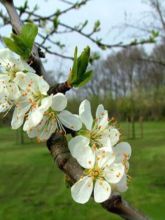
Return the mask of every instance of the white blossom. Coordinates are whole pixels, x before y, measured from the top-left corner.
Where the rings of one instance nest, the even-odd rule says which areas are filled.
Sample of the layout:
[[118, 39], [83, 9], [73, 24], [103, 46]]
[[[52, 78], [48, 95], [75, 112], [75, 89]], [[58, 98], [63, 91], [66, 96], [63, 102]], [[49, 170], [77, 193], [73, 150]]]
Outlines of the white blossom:
[[52, 101], [50, 108], [45, 112], [43, 117], [41, 121], [37, 126], [27, 130], [28, 136], [32, 138], [37, 137], [40, 141], [44, 141], [48, 139], [58, 128], [59, 131], [63, 131], [65, 132], [64, 126], [72, 130], [76, 131], [80, 129], [82, 125], [81, 121], [78, 116], [73, 114], [66, 110], [63, 110], [66, 108], [67, 104], [67, 99], [65, 95], [61, 93], [57, 93], [56, 95], [52, 96], [51, 95]]
[[112, 149], [112, 146], [116, 144], [119, 140], [119, 138], [120, 134], [118, 130], [109, 125], [108, 111], [104, 109], [103, 105], [99, 105], [97, 108], [96, 113], [96, 119], [93, 119], [93, 117], [91, 111], [91, 106], [89, 101], [88, 100], [84, 100], [80, 105], [79, 110], [79, 115], [82, 121], [85, 126], [85, 129], [83, 129], [78, 133], [82, 135], [82, 136], [86, 136], [89, 140], [89, 143], [92, 147], [93, 145], [97, 147], [97, 148], [104, 147], [109, 147], [109, 149]]
[[14, 80], [16, 77], [18, 72], [22, 72], [23, 75], [29, 71], [34, 73], [34, 70], [27, 64], [22, 60], [15, 54], [8, 49], [0, 49], [0, 112], [7, 112], [14, 106], [16, 101], [21, 97], [21, 92], [17, 84]]
[[110, 197], [112, 189], [111, 185], [114, 185], [118, 183], [122, 178], [124, 174], [124, 167], [122, 163], [114, 163], [115, 159], [115, 157], [113, 153], [107, 155], [106, 153], [106, 149], [101, 148], [96, 150], [97, 151], [92, 151], [92, 149], [84, 146], [80, 151], [75, 152], [74, 156], [78, 161], [80, 165], [84, 168], [85, 168], [84, 172], [84, 176], [77, 182], [72, 186], [71, 191], [72, 196], [75, 201], [82, 204], [86, 203], [90, 198], [93, 191], [94, 193], [94, 198], [95, 202], [100, 203], [105, 201]]
[[47, 93], [49, 86], [47, 82], [41, 77], [33, 73], [29, 73], [25, 74], [21, 72], [18, 72], [14, 80], [14, 81], [18, 86], [20, 88], [21, 94], [22, 96], [16, 101], [16, 105], [13, 116], [12, 123], [12, 128], [16, 129], [22, 125], [23, 124], [25, 115], [26, 115], [26, 121], [25, 121], [23, 129], [26, 131], [38, 125], [41, 121], [43, 117], [45, 110], [46, 112], [51, 105], [51, 96], [48, 96]]

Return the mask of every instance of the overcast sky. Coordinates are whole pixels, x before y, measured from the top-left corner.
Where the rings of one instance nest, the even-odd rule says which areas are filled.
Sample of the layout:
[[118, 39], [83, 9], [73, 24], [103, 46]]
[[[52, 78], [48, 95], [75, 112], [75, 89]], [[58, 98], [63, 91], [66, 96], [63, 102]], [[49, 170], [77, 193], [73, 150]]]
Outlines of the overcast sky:
[[[145, 3], [148, 1], [140, 0], [92, 0], [85, 6], [84, 6], [79, 10], [65, 14], [61, 19], [68, 24], [73, 26], [78, 23], [87, 19], [89, 20], [89, 28], [93, 26], [94, 22], [99, 19], [101, 23], [101, 32], [97, 36], [102, 37], [105, 42], [113, 44], [122, 41], [126, 42], [132, 38], [137, 32], [136, 30], [125, 29], [123, 26], [125, 22], [132, 24], [139, 25], [142, 23], [142, 19], [149, 19], [145, 16], [150, 10], [149, 6]], [[67, 35], [63, 35], [57, 36], [56, 40], [61, 39], [64, 41], [67, 46], [65, 49], [65, 54], [72, 55], [75, 47], [77, 45], [80, 50], [86, 46], [86, 45], [90, 45], [93, 51], [100, 51], [97, 47], [85, 38], [77, 34], [71, 34]], [[63, 9], [68, 6], [58, 0], [28, 0], [29, 4], [32, 8], [38, 1], [40, 9], [38, 12], [45, 16], [53, 12], [58, 8]], [[54, 67], [57, 67], [59, 59], [53, 56], [47, 56], [49, 62], [45, 65], [49, 69], [54, 69]], [[22, 4], [23, 0], [15, 0], [15, 3], [17, 6]], [[69, 64], [67, 61], [63, 63], [63, 67], [65, 68], [69, 66]], [[107, 55], [110, 51], [105, 52], [101, 52], [102, 56]], [[4, 34], [7, 32], [3, 30]], [[117, 29], [115, 28], [117, 25]]]

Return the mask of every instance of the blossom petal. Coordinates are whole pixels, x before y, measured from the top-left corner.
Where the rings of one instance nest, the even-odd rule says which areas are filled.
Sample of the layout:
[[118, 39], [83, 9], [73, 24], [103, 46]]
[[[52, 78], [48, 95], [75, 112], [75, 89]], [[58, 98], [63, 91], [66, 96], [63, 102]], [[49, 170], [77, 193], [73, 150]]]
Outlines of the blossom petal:
[[69, 141], [68, 146], [68, 147], [73, 157], [76, 157], [77, 156], [77, 152], [78, 152], [80, 148], [84, 147], [88, 147], [89, 145], [90, 140], [86, 137], [81, 135], [77, 135], [79, 136], [74, 137]]
[[16, 76], [13, 81], [15, 81], [13, 82], [17, 84], [17, 86], [18, 86], [24, 91], [27, 87], [30, 82], [30, 80], [28, 80], [27, 76], [28, 75], [23, 72], [18, 72], [17, 71]]
[[110, 151], [111, 150], [112, 152], [112, 146], [111, 141], [109, 136], [107, 135], [102, 134], [102, 136], [99, 141], [101, 143], [102, 147], [108, 147]]
[[28, 117], [28, 118], [25, 122], [23, 129], [25, 131], [29, 130], [34, 127], [38, 125], [41, 121], [43, 117], [43, 112], [38, 109], [34, 109], [33, 111], [29, 112]]
[[110, 197], [111, 193], [111, 187], [109, 183], [108, 184], [105, 180], [101, 180], [100, 179], [96, 180], [96, 182], [94, 188], [94, 198], [95, 202], [100, 203], [104, 202], [105, 201]]
[[120, 133], [118, 129], [112, 127], [112, 128], [109, 129], [109, 135], [111, 142], [112, 146], [116, 145], [120, 138]]
[[124, 164], [118, 163], [114, 163], [108, 167], [107, 166], [104, 170], [104, 176], [106, 180], [110, 183], [116, 184], [117, 183], [120, 181], [124, 174], [125, 169], [123, 165]]
[[3, 98], [5, 97], [1, 98], [0, 103], [0, 113], [2, 113], [8, 111], [11, 107], [11, 106], [5, 98]]
[[93, 167], [95, 162], [95, 156], [92, 150], [89, 146], [89, 139], [85, 137], [81, 136], [78, 136], [70, 140], [68, 146], [70, 151], [72, 155], [78, 162], [83, 168], [89, 169]]
[[91, 111], [91, 106], [89, 101], [87, 100], [85, 100], [81, 102], [79, 109], [79, 115], [82, 121], [88, 130], [91, 130], [92, 129], [93, 119]]
[[42, 76], [40, 77], [38, 78], [40, 78], [38, 82], [39, 90], [41, 93], [41, 94], [46, 95], [47, 95], [47, 93], [49, 89], [50, 86], [49, 85], [43, 78]]
[[52, 104], [52, 96], [48, 96], [42, 99], [40, 107], [39, 106], [40, 111], [43, 111], [44, 112], [48, 110]]
[[96, 159], [99, 167], [103, 168], [112, 164], [115, 160], [115, 156], [113, 152], [107, 147], [103, 147], [105, 148], [101, 148], [96, 151]]
[[80, 119], [77, 115], [73, 114], [66, 110], [63, 111], [58, 114], [58, 117], [63, 125], [68, 128], [72, 130], [77, 131], [81, 129], [82, 125], [82, 123]]
[[66, 108], [67, 104], [67, 99], [65, 95], [61, 93], [57, 93], [57, 94], [53, 96], [52, 101], [52, 109], [56, 111], [62, 111]]
[[6, 49], [0, 49], [0, 66], [5, 69], [8, 70], [10, 68], [12, 68], [16, 71], [14, 72], [22, 71], [26, 71], [35, 72], [34, 69], [33, 69], [23, 60], [21, 60], [19, 56], [14, 53], [10, 50], [5, 48]]
[[11, 124], [12, 129], [18, 129], [23, 124], [25, 115], [27, 113], [31, 106], [27, 99], [23, 97], [21, 97], [21, 98], [17, 100], [15, 109], [13, 115], [12, 119]]
[[129, 143], [125, 142], [121, 142], [114, 147], [113, 148], [114, 151], [116, 155], [116, 162], [124, 162], [125, 160], [129, 160], [129, 159], [131, 155], [131, 147]]
[[107, 126], [109, 122], [108, 116], [108, 112], [106, 109], [105, 111], [103, 105], [98, 105], [96, 112], [96, 117], [98, 126], [100, 127], [101, 126], [103, 128], [107, 127]]
[[120, 181], [120, 182], [115, 185], [115, 188], [117, 192], [123, 192], [127, 191], [128, 187], [127, 181], [127, 177], [125, 174]]
[[49, 117], [45, 123], [42, 123], [42, 125], [38, 127], [39, 133], [39, 135], [37, 136], [40, 140], [41, 141], [45, 141], [49, 139], [52, 134], [56, 131], [57, 127], [57, 123], [55, 118], [51, 118], [50, 120]]
[[16, 108], [15, 108], [12, 118], [11, 125], [12, 129], [17, 129], [22, 126], [22, 125], [24, 121], [24, 114], [20, 114], [20, 109]]
[[8, 98], [11, 100], [17, 100], [21, 95], [20, 90], [19, 90], [17, 85], [14, 83], [8, 83], [7, 87], [8, 93]]
[[87, 200], [89, 200], [93, 190], [93, 181], [91, 177], [88, 177], [86, 176], [84, 177], [74, 184], [71, 188], [71, 192], [73, 200], [77, 202], [78, 203], [83, 204], [87, 202], [89, 201]]

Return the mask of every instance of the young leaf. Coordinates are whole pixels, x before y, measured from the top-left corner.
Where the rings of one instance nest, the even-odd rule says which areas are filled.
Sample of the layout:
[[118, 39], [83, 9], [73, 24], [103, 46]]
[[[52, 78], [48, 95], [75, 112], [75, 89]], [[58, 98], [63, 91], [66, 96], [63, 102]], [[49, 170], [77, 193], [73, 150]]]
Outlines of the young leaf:
[[81, 87], [88, 83], [92, 78], [92, 73], [94, 72], [91, 71], [89, 71], [85, 73], [81, 79], [80, 82], [74, 83], [74, 85], [72, 86], [77, 87]]
[[81, 54], [79, 58], [78, 59], [78, 76], [81, 77], [81, 76], [86, 70], [89, 62], [90, 52], [90, 48], [88, 47], [87, 46]]
[[67, 81], [69, 85], [73, 86], [74, 87], [79, 87], [83, 86], [91, 79], [92, 75], [92, 71], [90, 71], [86, 72], [89, 61], [90, 55], [90, 48], [88, 47], [86, 47], [78, 58], [77, 57], [77, 46], [75, 49], [74, 56], [74, 60], [72, 68]]
[[31, 53], [32, 48], [34, 43], [35, 38], [38, 32], [38, 30], [37, 26], [32, 23], [28, 23], [23, 26], [21, 31], [19, 35], [13, 34], [12, 33], [11, 38], [3, 38], [4, 42], [9, 49], [13, 51], [19, 55], [24, 59], [27, 60], [29, 57]]

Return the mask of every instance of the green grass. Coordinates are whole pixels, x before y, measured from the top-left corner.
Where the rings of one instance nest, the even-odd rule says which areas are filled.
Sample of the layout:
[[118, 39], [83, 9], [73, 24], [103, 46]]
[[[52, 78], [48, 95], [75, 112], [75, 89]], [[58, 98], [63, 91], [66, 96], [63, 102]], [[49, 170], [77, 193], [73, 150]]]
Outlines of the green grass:
[[[71, 198], [70, 194], [70, 190], [65, 187], [64, 177], [61, 171], [57, 169], [45, 145], [39, 145], [26, 140], [26, 144], [20, 145], [15, 143], [15, 131], [12, 131], [6, 128], [0, 128], [0, 220], [87, 220], [93, 220], [98, 219], [109, 220], [107, 219], [115, 220], [120, 219], [119, 217], [108, 213], [100, 205], [96, 204], [92, 201], [85, 205], [76, 204]], [[129, 201], [132, 205], [139, 209], [154, 220], [165, 220], [165, 166], [164, 162], [165, 156], [165, 122], [148, 122], [144, 124], [144, 139], [139, 138], [140, 134], [139, 128], [137, 124], [137, 135], [139, 137], [135, 140], [129, 140], [133, 148], [133, 153], [130, 165], [130, 174], [132, 177], [132, 181], [127, 192], [123, 194], [123, 197]], [[121, 124], [122, 130], [127, 130], [127, 124]]]

